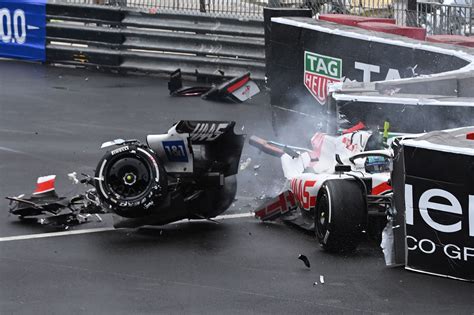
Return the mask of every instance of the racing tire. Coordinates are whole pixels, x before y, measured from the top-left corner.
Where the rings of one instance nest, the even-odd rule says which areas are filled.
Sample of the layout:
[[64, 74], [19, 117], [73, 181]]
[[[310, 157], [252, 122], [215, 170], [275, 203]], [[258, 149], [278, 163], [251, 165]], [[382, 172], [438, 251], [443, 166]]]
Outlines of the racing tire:
[[166, 180], [166, 173], [158, 156], [148, 147], [136, 144], [130, 144], [107, 152], [98, 164], [95, 175], [97, 179], [95, 184], [97, 193], [102, 203], [112, 211], [121, 216], [129, 218], [134, 218], [144, 216], [150, 214], [154, 205], [166, 192], [167, 181]]
[[367, 212], [366, 199], [359, 183], [353, 180], [329, 180], [325, 182], [321, 188], [319, 193], [315, 211], [315, 230], [316, 236], [322, 248], [330, 252], [350, 252], [356, 249], [363, 236], [363, 231], [367, 221]]

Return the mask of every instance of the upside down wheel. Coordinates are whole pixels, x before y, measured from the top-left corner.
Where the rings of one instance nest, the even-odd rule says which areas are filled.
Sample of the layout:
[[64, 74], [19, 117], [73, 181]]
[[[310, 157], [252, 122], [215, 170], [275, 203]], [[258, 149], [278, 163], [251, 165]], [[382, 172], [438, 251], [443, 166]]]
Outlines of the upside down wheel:
[[99, 197], [109, 208], [120, 216], [132, 218], [147, 215], [154, 204], [165, 192], [166, 186], [166, 180], [165, 171], [158, 157], [148, 147], [133, 144], [124, 146], [106, 153], [99, 163], [96, 170], [96, 189]]

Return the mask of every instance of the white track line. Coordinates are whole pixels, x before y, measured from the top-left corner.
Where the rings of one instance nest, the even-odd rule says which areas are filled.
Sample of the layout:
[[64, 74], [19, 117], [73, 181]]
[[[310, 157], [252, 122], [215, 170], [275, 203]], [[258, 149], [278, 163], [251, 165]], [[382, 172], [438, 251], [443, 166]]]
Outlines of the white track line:
[[215, 220], [220, 220], [231, 219], [238, 218], [253, 217], [254, 215], [254, 213], [252, 212], [246, 212], [248, 213], [243, 213], [231, 214], [218, 216], [212, 219]]
[[101, 232], [114, 230], [113, 226], [107, 228], [102, 228], [90, 229], [78, 230], [66, 231], [46, 233], [36, 234], [25, 235], [15, 236], [4, 237], [0, 238], [0, 242], [19, 240], [23, 240], [41, 238], [55, 237], [59, 236], [72, 235], [84, 234]]
[[13, 153], [22, 154], [26, 154], [23, 152], [12, 149], [6, 147], [0, 146], [0, 151], [4, 151]]
[[[35, 239], [44, 238], [64, 236], [86, 234], [102, 232], [111, 231], [117, 230], [112, 227], [107, 227], [105, 228], [100, 228], [77, 230], [66, 231], [34, 234], [25, 235], [2, 237], [0, 238], [0, 242]], [[211, 220], [222, 220], [240, 218], [251, 217], [255, 215], [252, 213], [240, 213], [236, 214], [232, 214], [217, 216]], [[169, 224], [177, 224], [191, 221], [186, 219]], [[194, 221], [206, 221], [204, 220], [191, 220]]]

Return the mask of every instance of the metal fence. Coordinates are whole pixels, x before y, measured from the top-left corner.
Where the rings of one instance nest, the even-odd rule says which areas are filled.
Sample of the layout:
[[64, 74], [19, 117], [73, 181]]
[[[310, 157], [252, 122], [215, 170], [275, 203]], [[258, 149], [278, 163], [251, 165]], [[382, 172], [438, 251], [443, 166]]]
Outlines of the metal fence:
[[147, 11], [154, 13], [161, 11], [172, 12], [176, 11], [185, 12], [197, 12], [242, 17], [263, 18], [263, 8], [268, 5], [268, 0], [263, 0], [266, 2], [259, 2], [259, 0], [49, 0], [49, 3], [91, 4], [110, 5], [130, 8], [134, 8]]
[[153, 13], [164, 11], [197, 12], [231, 16], [242, 18], [248, 17], [255, 18], [263, 18], [263, 7], [311, 8], [315, 14], [335, 13], [394, 18], [401, 25], [417, 26], [427, 28], [427, 34], [451, 34], [472, 35], [473, 8], [472, 0], [438, 0], [443, 2], [424, 0], [49, 0], [50, 3], [96, 4], [118, 6], [147, 11]]
[[448, 2], [444, 3], [426, 0], [411, 1], [403, 0], [333, 0], [329, 1], [319, 0], [307, 0], [306, 5], [312, 8], [315, 13], [334, 13], [351, 14], [363, 16], [374, 16], [379, 17], [394, 18], [399, 25], [416, 26], [426, 28], [428, 34], [448, 34], [471, 35], [472, 31], [473, 9], [472, 2], [468, 1], [464, 1], [461, 3]]
[[472, 20], [474, 17], [472, 13], [473, 8], [472, 5], [452, 4], [442, 4], [430, 1], [418, 1], [417, 8], [417, 22], [419, 26], [426, 28], [428, 34], [447, 34], [472, 35]]

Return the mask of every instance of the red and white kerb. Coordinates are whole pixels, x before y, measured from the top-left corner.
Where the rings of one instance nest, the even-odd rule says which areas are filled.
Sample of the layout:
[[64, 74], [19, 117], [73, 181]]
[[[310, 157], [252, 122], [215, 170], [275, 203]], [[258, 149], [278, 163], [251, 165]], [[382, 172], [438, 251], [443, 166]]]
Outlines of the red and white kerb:
[[46, 176], [40, 177], [38, 178], [36, 188], [33, 194], [34, 195], [40, 194], [55, 190], [55, 181], [56, 175], [48, 175], [50, 176]]

